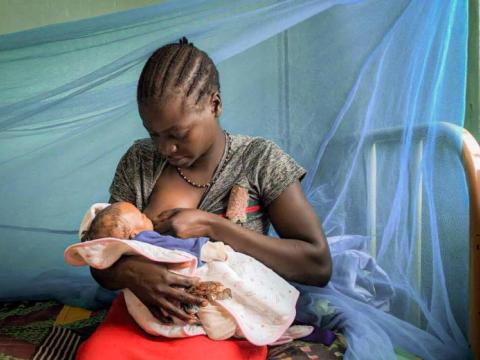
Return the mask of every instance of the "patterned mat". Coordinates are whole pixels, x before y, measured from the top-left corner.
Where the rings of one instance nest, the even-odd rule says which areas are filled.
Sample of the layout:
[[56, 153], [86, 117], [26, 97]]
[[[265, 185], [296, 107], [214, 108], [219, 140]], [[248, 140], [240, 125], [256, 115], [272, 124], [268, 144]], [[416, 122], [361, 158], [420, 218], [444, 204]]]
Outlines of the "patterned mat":
[[[80, 343], [89, 337], [105, 317], [107, 310], [93, 312], [85, 309], [67, 306], [54, 301], [45, 301], [41, 302], [28, 302], [0, 303], [0, 360], [22, 360], [73, 359]], [[321, 344], [298, 341], [270, 348], [268, 354], [268, 360], [301, 360], [305, 359], [332, 360], [343, 358], [346, 347], [343, 337], [338, 333], [337, 340], [329, 347]]]
[[0, 359], [12, 360], [17, 359], [66, 359], [73, 358], [80, 342], [86, 339], [96, 328], [106, 315], [107, 310], [93, 312], [85, 309], [67, 306], [54, 301], [45, 301], [41, 302], [26, 302], [0, 303]]

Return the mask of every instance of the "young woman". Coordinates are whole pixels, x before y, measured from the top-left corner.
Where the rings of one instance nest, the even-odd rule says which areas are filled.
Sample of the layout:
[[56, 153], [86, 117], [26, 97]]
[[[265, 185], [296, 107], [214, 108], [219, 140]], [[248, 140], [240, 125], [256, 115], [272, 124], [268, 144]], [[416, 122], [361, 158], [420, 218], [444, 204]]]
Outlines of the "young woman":
[[[183, 38], [179, 43], [165, 45], [154, 52], [147, 62], [139, 79], [137, 97], [140, 115], [151, 139], [137, 140], [121, 159], [110, 188], [111, 202], [126, 201], [135, 205], [151, 218], [157, 231], [171, 233], [181, 238], [205, 236], [222, 241], [238, 251], [254, 257], [288, 280], [322, 287], [329, 281], [331, 272], [331, 258], [320, 222], [314, 210], [307, 201], [300, 186], [305, 170], [271, 141], [262, 138], [228, 134], [219, 124], [222, 107], [218, 71], [208, 55]], [[115, 343], [115, 359], [133, 347], [147, 349], [152, 358], [179, 356], [206, 356], [204, 351], [210, 351], [208, 358], [231, 358], [236, 354], [243, 358], [250, 352], [260, 358], [265, 357], [266, 349], [256, 349], [238, 340], [215, 342], [204, 337], [175, 340], [168, 339], [158, 340], [137, 334], [136, 345], [128, 344], [128, 333], [133, 334], [126, 319], [119, 322], [112, 318], [113, 312], [120, 316], [121, 299], [116, 300], [106, 320], [80, 350], [79, 357], [91, 359], [99, 356], [107, 341]], [[135, 257], [124, 257], [108, 270], [92, 270], [93, 277], [103, 286], [110, 289], [130, 288], [144, 304], [188, 321], [191, 317], [177, 306], [178, 302], [200, 304], [202, 299], [191, 296], [179, 288], [191, 286], [195, 280], [172, 273], [160, 266]], [[231, 192], [248, 192], [248, 215], [243, 223], [238, 224], [218, 215], [226, 212]], [[266, 236], [270, 223], [281, 238]], [[183, 342], [169, 356], [165, 351], [178, 341]]]

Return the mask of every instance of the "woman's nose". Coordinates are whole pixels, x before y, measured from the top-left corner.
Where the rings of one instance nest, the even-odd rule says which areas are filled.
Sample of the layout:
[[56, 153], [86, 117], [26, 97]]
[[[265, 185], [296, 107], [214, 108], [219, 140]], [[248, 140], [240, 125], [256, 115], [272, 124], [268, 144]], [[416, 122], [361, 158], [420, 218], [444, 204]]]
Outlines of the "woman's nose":
[[166, 142], [164, 148], [162, 152], [167, 156], [171, 156], [175, 154], [178, 150], [178, 148], [177, 144], [168, 142]]

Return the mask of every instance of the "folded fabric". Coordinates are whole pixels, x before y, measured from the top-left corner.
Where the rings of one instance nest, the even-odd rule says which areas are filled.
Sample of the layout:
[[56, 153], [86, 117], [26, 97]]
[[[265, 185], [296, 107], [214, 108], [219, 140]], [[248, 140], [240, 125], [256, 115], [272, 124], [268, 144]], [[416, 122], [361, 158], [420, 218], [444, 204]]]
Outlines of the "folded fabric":
[[82, 239], [84, 233], [89, 229], [91, 224], [97, 213], [98, 213], [102, 210], [111, 205], [112, 204], [106, 203], [94, 203], [89, 209], [84, 216], [80, 225], [78, 234], [80, 239]]
[[389, 311], [390, 305], [390, 301], [394, 294], [391, 280], [384, 270], [378, 265], [375, 259], [365, 252], [356, 250], [346, 250], [339, 253], [333, 252], [332, 255], [334, 266], [332, 277], [332, 283], [335, 287], [338, 290], [354, 299], [364, 302], [384, 311]]
[[[222, 300], [216, 300], [215, 304], [223, 308], [235, 321], [238, 327], [236, 335], [243, 335], [251, 344], [260, 345], [272, 344], [278, 341], [285, 342], [297, 337], [305, 337], [314, 330], [311, 326], [305, 326], [286, 332], [295, 317], [295, 306], [299, 293], [294, 287], [266, 266], [249, 256], [236, 252], [228, 246], [221, 243], [207, 242], [202, 248], [201, 259], [207, 263], [202, 267], [197, 268], [197, 259], [194, 255], [178, 250], [171, 250], [135, 240], [124, 240], [112, 238], [104, 238], [70, 246], [65, 252], [65, 261], [74, 266], [87, 265], [101, 269], [108, 268], [123, 255], [140, 255], [156, 262], [164, 263], [172, 267], [172, 271], [198, 277], [203, 281], [218, 281], [231, 290], [232, 298]], [[198, 325], [165, 325], [152, 315], [148, 308], [129, 290], [125, 288], [124, 292], [128, 310], [137, 323], [149, 334], [170, 337], [184, 337], [205, 334], [203, 327]]]

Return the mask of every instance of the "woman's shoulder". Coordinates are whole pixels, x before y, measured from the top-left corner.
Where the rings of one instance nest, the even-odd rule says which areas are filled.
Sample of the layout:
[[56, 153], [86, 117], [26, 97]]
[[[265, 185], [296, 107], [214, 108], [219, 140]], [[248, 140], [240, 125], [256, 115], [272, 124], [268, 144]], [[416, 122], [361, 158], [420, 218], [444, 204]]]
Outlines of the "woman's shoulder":
[[150, 138], [143, 138], [134, 141], [132, 145], [128, 148], [123, 157], [135, 160], [145, 160], [154, 159], [157, 155], [155, 148]]
[[302, 179], [307, 171], [291, 156], [272, 140], [262, 137], [254, 137], [241, 135], [238, 139], [239, 148], [243, 149], [237, 153], [241, 158], [242, 163], [241, 170], [241, 179], [246, 179], [253, 190], [265, 206], [267, 206], [280, 195], [283, 190], [294, 181]]
[[232, 139], [232, 146], [236, 151], [240, 151], [244, 156], [254, 156], [262, 153], [270, 148], [281, 148], [274, 142], [266, 138], [259, 136], [253, 136], [237, 134], [233, 134], [235, 135], [230, 135]]
[[260, 136], [255, 136], [241, 135], [235, 134], [237, 135], [231, 135], [232, 139], [232, 146], [234, 151], [241, 156], [244, 162], [249, 163], [253, 162], [261, 167], [262, 160], [266, 160], [268, 157], [282, 155], [286, 154], [281, 147], [271, 140]]
[[138, 153], [140, 152], [151, 153], [155, 153], [155, 148], [153, 143], [151, 139], [149, 138], [141, 138], [143, 139], [138, 139], [134, 141], [130, 148], [133, 151]]
[[145, 138], [143, 139], [135, 140], [131, 146], [127, 149], [120, 159], [118, 167], [121, 171], [125, 171], [135, 173], [139, 171], [145, 171], [145, 169], [155, 169], [162, 164], [163, 159], [162, 159], [149, 138]]

